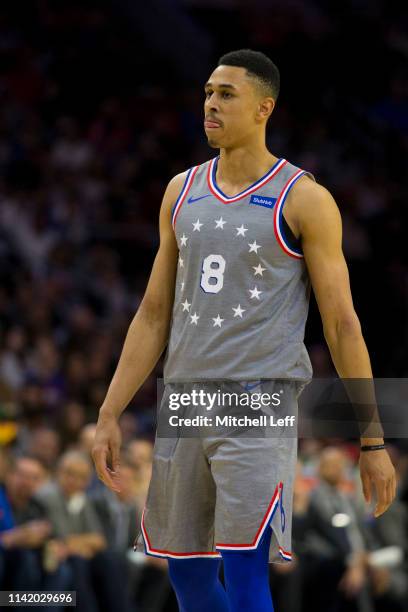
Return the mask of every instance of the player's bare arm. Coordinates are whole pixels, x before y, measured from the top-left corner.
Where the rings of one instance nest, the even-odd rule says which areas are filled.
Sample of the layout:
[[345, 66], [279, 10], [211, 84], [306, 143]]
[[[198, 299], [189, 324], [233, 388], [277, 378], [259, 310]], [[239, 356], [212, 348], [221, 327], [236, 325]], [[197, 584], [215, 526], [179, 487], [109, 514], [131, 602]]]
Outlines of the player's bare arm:
[[[307, 177], [303, 177], [293, 189], [286, 206], [285, 217], [295, 235], [301, 238], [303, 252], [323, 324], [324, 335], [336, 369], [340, 378], [373, 378], [369, 355], [362, 333], [361, 326], [353, 305], [347, 265], [342, 250], [342, 226], [340, 213], [335, 201], [329, 191]], [[377, 493], [375, 516], [379, 516], [391, 505], [396, 493], [396, 483], [395, 470], [385, 449], [373, 451], [362, 452], [360, 458], [360, 471], [364, 494], [367, 503], [371, 500], [371, 488], [373, 484]], [[383, 438], [361, 438], [361, 444], [383, 444]]]
[[160, 245], [154, 261], [145, 294], [129, 327], [117, 367], [109, 387], [106, 397], [100, 410], [92, 455], [99, 478], [112, 490], [118, 490], [118, 483], [117, 479], [121, 438], [118, 419], [135, 394], [152, 371], [163, 352], [168, 340], [171, 316], [174, 299], [174, 288], [177, 268], [178, 248], [171, 222], [171, 209], [181, 190], [187, 173], [181, 173], [170, 181], [164, 195], [161, 207], [159, 221]]

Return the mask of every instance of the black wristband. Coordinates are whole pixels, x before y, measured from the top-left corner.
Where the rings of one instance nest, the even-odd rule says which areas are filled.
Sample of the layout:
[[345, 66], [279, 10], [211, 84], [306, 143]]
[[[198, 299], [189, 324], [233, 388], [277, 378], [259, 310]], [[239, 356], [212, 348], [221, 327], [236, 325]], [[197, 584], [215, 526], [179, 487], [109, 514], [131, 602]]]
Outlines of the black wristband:
[[364, 445], [360, 447], [360, 450], [364, 452], [369, 451], [371, 451], [385, 449], [385, 444], [380, 444], [378, 445]]

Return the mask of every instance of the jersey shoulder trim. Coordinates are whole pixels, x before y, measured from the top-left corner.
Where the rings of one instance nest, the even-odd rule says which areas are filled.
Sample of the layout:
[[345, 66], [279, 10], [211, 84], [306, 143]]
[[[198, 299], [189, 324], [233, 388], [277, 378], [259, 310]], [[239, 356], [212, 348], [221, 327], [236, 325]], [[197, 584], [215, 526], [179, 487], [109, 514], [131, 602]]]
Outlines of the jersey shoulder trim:
[[195, 175], [200, 166], [198, 165], [191, 167], [188, 171], [182, 188], [177, 199], [176, 200], [171, 213], [172, 225], [175, 229], [176, 220], [179, 213], [182, 205], [193, 183]]
[[285, 184], [276, 202], [274, 212], [274, 231], [278, 243], [284, 252], [291, 257], [298, 259], [303, 259], [303, 254], [299, 245], [295, 245], [292, 240], [288, 239], [287, 232], [285, 229], [286, 225], [283, 215], [283, 209], [288, 193], [293, 186], [301, 177], [305, 175], [315, 181], [315, 177], [309, 172], [293, 166], [294, 172], [292, 172]]

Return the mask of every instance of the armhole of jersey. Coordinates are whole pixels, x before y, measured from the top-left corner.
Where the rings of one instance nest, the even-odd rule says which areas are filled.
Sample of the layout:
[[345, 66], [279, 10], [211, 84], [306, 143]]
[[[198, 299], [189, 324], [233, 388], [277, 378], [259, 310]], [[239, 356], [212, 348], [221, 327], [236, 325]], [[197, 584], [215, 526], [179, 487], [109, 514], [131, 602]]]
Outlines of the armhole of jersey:
[[173, 229], [175, 228], [176, 220], [179, 213], [182, 205], [193, 182], [194, 177], [199, 167], [200, 166], [196, 166], [189, 169], [186, 176], [183, 186], [176, 200], [171, 212], [171, 216]]
[[293, 233], [282, 212], [281, 221], [281, 231], [285, 244], [289, 245], [291, 249], [301, 253], [301, 242], [300, 238], [296, 238]]
[[310, 173], [300, 169], [298, 169], [288, 180], [281, 192], [275, 205], [274, 218], [274, 229], [276, 238], [283, 251], [288, 255], [296, 259], [303, 259], [303, 254], [301, 248], [301, 244], [300, 239], [296, 239], [292, 232], [283, 215], [283, 208], [288, 194], [293, 185], [304, 175], [308, 176], [313, 180], [315, 180], [314, 176]]

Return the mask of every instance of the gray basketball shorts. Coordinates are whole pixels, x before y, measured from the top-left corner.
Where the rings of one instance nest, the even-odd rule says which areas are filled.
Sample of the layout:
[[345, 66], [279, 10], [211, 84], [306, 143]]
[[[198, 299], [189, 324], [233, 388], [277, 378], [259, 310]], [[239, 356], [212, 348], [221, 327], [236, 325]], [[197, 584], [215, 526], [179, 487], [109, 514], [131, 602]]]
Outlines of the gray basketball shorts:
[[[269, 561], [281, 563], [292, 561], [291, 540], [293, 488], [297, 457], [297, 402], [299, 387], [295, 380], [264, 380], [260, 381], [222, 381], [191, 383], [169, 383], [165, 387], [158, 414], [158, 431], [156, 435], [151, 479], [138, 537], [133, 548], [153, 556], [182, 559], [195, 558], [220, 558], [222, 551], [255, 551], [268, 525], [272, 528]], [[186, 427], [177, 427], [180, 418], [191, 417], [198, 414], [185, 408], [169, 410], [171, 398], [184, 392], [190, 393], [194, 387], [210, 394], [229, 392], [242, 395], [244, 389], [251, 400], [262, 393], [266, 397], [285, 397], [283, 402], [258, 408], [233, 406], [226, 408], [224, 402], [216, 402], [211, 408], [205, 407], [206, 425], [200, 423], [194, 431]], [[161, 421], [167, 421], [170, 414], [176, 424], [176, 431], [159, 427]], [[246, 416], [250, 419], [238, 422], [224, 418], [237, 416], [242, 418]], [[277, 425], [285, 420], [286, 426]]]

